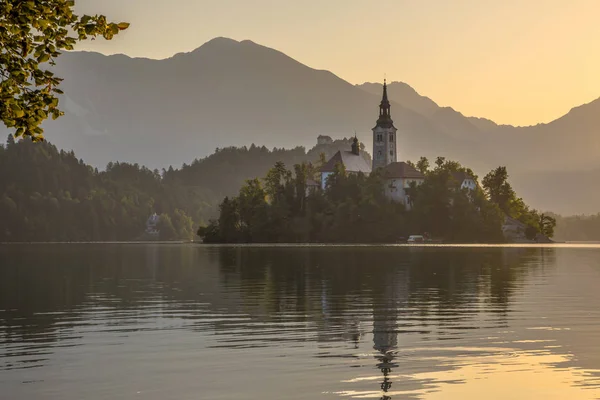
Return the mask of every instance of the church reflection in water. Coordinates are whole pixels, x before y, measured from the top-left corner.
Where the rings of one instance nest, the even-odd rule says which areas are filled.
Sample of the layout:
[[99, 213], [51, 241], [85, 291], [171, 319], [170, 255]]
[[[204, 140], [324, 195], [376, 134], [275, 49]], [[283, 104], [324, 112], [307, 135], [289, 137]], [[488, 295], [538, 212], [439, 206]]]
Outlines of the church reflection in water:
[[388, 400], [392, 398], [386, 394], [392, 388], [392, 383], [388, 375], [392, 372], [392, 368], [398, 367], [398, 365], [393, 363], [394, 355], [393, 357], [393, 352], [388, 352], [378, 357], [380, 362], [376, 365], [381, 371], [383, 375], [383, 380], [380, 386], [384, 394], [382, 395], [381, 400]]
[[[23, 358], [28, 351], [59, 351], [67, 335], [76, 336], [78, 327], [91, 323], [86, 319], [96, 310], [104, 307], [107, 317], [114, 311], [110, 325], [111, 332], [129, 328], [130, 320], [119, 321], [118, 316], [135, 315], [136, 329], [143, 324], [146, 330], [154, 329], [157, 316], [176, 316], [186, 330], [198, 333], [213, 332], [218, 345], [232, 349], [241, 349], [268, 345], [298, 347], [312, 340], [323, 348], [357, 353], [360, 348], [373, 350], [369, 365], [378, 374], [377, 389], [382, 392], [381, 399], [389, 400], [392, 393], [406, 387], [406, 382], [397, 381], [400, 356], [409, 345], [405, 342], [424, 335], [434, 340], [441, 334], [456, 334], [448, 327], [457, 319], [463, 328], [477, 326], [475, 303], [483, 304], [499, 324], [505, 324], [515, 289], [538, 267], [522, 262], [543, 253], [545, 265], [553, 265], [553, 252], [539, 249], [421, 250], [401, 248], [253, 248], [163, 247], [90, 247], [71, 248], [63, 254], [51, 247], [47, 252], [5, 254], [7, 262], [0, 270], [0, 311], [0, 318], [5, 323], [0, 329], [0, 345], [21, 342], [35, 344], [22, 350]], [[231, 332], [243, 332], [243, 340], [231, 340]], [[36, 292], [35, 298], [26, 298], [23, 293]], [[12, 368], [20, 368], [20, 363], [14, 362]], [[94, 323], [105, 323], [95, 318]]]
[[383, 394], [381, 400], [388, 400], [392, 398], [387, 395], [392, 387], [392, 382], [389, 376], [392, 372], [392, 368], [397, 368], [399, 365], [393, 362], [398, 351], [398, 310], [408, 302], [409, 275], [406, 269], [400, 269], [399, 273], [390, 276], [373, 295], [373, 348], [377, 353], [375, 357], [378, 361], [376, 365], [383, 375], [383, 379], [380, 383], [380, 387]]

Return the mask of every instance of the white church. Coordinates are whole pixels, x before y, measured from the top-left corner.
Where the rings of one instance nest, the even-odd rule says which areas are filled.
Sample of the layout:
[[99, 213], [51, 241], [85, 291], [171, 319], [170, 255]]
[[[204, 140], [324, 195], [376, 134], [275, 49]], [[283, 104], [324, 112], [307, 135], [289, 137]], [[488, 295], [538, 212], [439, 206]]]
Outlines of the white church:
[[[397, 130], [391, 118], [386, 82], [384, 81], [382, 98], [379, 108], [379, 117], [373, 130], [373, 157], [371, 167], [360, 152], [360, 144], [355, 136], [351, 151], [338, 151], [321, 169], [321, 188], [325, 190], [327, 178], [335, 171], [336, 164], [341, 163], [348, 173], [360, 173], [369, 174], [375, 170], [381, 168], [385, 179], [385, 194], [389, 198], [410, 207], [410, 200], [406, 190], [414, 182], [417, 186], [424, 182], [425, 176], [409, 164], [397, 161]], [[463, 172], [457, 172], [452, 174], [458, 188], [466, 188], [473, 191], [476, 187], [474, 178]]]
[[348, 173], [356, 173], [360, 172], [367, 174], [379, 168], [383, 168], [383, 175], [386, 181], [385, 188], [386, 197], [409, 206], [409, 200], [406, 190], [414, 182], [418, 185], [424, 181], [425, 177], [421, 172], [405, 162], [397, 162], [397, 130], [390, 115], [390, 104], [387, 93], [387, 85], [384, 80], [383, 95], [379, 108], [379, 117], [373, 130], [373, 156], [372, 165], [368, 165], [361, 153], [358, 140], [355, 136], [351, 151], [338, 151], [321, 169], [321, 180], [322, 190], [326, 187], [327, 178], [334, 172], [337, 163], [342, 163]]

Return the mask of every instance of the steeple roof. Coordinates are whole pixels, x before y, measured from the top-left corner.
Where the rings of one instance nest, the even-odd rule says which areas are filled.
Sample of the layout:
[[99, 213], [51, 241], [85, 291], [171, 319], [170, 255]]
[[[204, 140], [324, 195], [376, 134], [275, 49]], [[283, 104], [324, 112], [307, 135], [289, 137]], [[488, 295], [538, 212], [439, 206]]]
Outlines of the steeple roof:
[[385, 79], [384, 78], [383, 93], [381, 105], [387, 104], [385, 105], [389, 106], [389, 102], [387, 92], [387, 83]]
[[360, 155], [360, 145], [357, 137], [355, 132], [355, 137], [353, 138], [352, 149], [352, 153], [356, 155]]
[[387, 88], [387, 83], [384, 79], [383, 89], [383, 93], [381, 102], [379, 107], [380, 109], [379, 118], [378, 118], [376, 127], [389, 128], [394, 127], [393, 122], [391, 118], [390, 107], [391, 109], [390, 103], [388, 99]]

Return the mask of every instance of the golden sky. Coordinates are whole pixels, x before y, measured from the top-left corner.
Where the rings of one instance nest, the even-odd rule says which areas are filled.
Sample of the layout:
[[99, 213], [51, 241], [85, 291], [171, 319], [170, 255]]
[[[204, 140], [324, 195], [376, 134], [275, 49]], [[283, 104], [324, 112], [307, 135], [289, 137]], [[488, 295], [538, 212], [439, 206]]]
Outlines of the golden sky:
[[249, 39], [260, 44], [277, 49], [313, 68], [329, 70], [349, 82], [381, 81], [386, 73], [388, 80], [405, 82], [443, 106], [450, 106], [466, 115], [490, 118], [498, 123], [528, 125], [555, 120], [572, 108], [600, 97], [600, 0], [285, 0], [77, 0], [76, 7], [80, 13], [102, 13], [114, 20], [131, 22], [130, 29], [111, 42], [96, 41], [80, 45], [78, 49], [99, 51], [107, 54], [122, 53], [136, 57], [165, 58], [179, 52], [191, 51], [214, 37], [223, 36], [238, 40]]

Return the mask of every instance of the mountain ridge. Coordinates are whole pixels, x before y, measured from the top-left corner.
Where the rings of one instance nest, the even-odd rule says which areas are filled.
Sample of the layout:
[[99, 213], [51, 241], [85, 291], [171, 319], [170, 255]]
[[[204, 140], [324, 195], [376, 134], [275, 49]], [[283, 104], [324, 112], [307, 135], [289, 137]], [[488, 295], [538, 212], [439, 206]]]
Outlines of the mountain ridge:
[[[105, 55], [95, 52], [69, 52], [60, 57], [55, 68], [57, 75], [66, 78], [61, 85], [66, 94], [59, 103], [66, 115], [58, 120], [44, 123], [46, 137], [61, 148], [74, 150], [87, 162], [102, 169], [109, 161], [137, 162], [152, 168], [164, 168], [211, 154], [215, 148], [256, 144], [279, 148], [312, 147], [319, 133], [335, 137], [349, 137], [356, 131], [369, 151], [371, 146], [371, 130], [377, 118], [381, 92], [381, 83], [351, 84], [330, 71], [310, 67], [280, 51], [247, 40], [241, 41], [220, 37], [207, 42], [196, 49], [159, 60], [121, 55]], [[458, 160], [482, 174], [499, 165], [506, 165], [516, 179], [527, 174], [552, 171], [571, 172], [600, 169], [600, 140], [597, 135], [600, 124], [600, 99], [573, 108], [565, 115], [548, 123], [525, 127], [497, 124], [490, 119], [466, 116], [451, 107], [442, 107], [404, 82], [391, 82], [388, 89], [392, 108], [392, 116], [399, 131], [398, 144], [399, 156], [404, 160], [441, 156]], [[522, 192], [527, 196], [536, 197], [535, 193]]]

